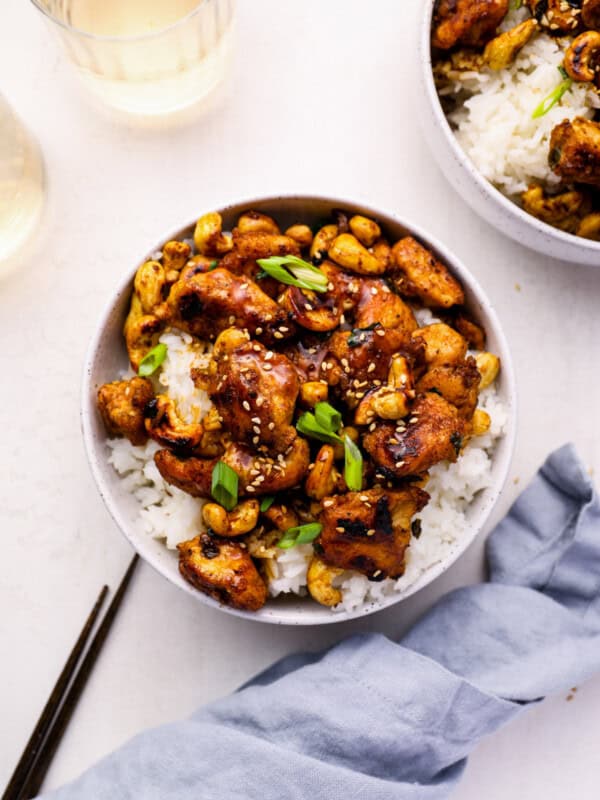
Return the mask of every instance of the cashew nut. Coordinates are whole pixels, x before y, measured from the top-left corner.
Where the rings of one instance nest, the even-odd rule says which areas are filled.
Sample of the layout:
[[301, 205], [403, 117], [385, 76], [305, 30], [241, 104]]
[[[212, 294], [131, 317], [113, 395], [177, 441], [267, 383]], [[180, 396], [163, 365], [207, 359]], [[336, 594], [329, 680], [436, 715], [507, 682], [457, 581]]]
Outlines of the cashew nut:
[[474, 412], [471, 422], [472, 428], [471, 435], [475, 437], [485, 434], [489, 430], [491, 423], [491, 419], [488, 413], [483, 410], [484, 409], [477, 408]]
[[301, 224], [294, 224], [285, 231], [285, 235], [295, 240], [299, 244], [301, 248], [310, 247], [313, 240], [313, 235], [311, 230], [307, 225]]
[[327, 565], [314, 555], [308, 568], [307, 577], [307, 588], [312, 598], [323, 605], [331, 607], [336, 605], [342, 601], [342, 592], [337, 588], [332, 585], [333, 580], [338, 577], [343, 573], [343, 569], [331, 567]]
[[283, 532], [297, 526], [299, 523], [298, 516], [288, 506], [280, 504], [273, 504], [264, 514], [276, 528], [279, 531]]
[[157, 306], [163, 301], [163, 289], [165, 285], [165, 271], [162, 265], [157, 261], [151, 260], [144, 263], [137, 271], [134, 281], [134, 289], [141, 303], [143, 313], [147, 314], [152, 313]]
[[311, 245], [310, 252], [311, 258], [319, 254], [327, 253], [331, 244], [338, 234], [338, 227], [334, 224], [329, 224], [321, 228], [314, 237]]
[[255, 233], [260, 232], [280, 235], [280, 230], [276, 222], [269, 216], [256, 211], [251, 210], [246, 212], [240, 216], [237, 222], [237, 231], [240, 233]]
[[162, 262], [165, 272], [175, 271], [178, 272], [187, 264], [191, 254], [191, 248], [189, 244], [182, 241], [173, 240], [166, 243], [162, 249]]
[[576, 232], [578, 236], [598, 241], [600, 241], [600, 212], [596, 212], [586, 215], [580, 222]]
[[378, 224], [374, 221], [361, 215], [354, 215], [349, 222], [349, 226], [352, 233], [361, 243], [367, 247], [371, 247], [381, 235], [381, 230]]
[[194, 243], [199, 253], [204, 255], [219, 256], [225, 254], [233, 248], [233, 241], [231, 236], [227, 236], [222, 233], [222, 220], [221, 215], [216, 212], [212, 212], [204, 215], [197, 221], [194, 233]]
[[388, 375], [388, 385], [380, 388], [368, 394], [360, 403], [356, 411], [354, 420], [356, 424], [363, 425], [369, 424], [377, 417], [390, 420], [400, 419], [408, 414], [409, 409], [408, 400], [414, 398], [414, 391], [411, 371], [407, 359], [400, 355], [395, 355], [392, 359]]
[[305, 487], [306, 494], [314, 499], [319, 500], [328, 495], [332, 494], [340, 477], [340, 474], [334, 464], [335, 456], [333, 447], [329, 445], [323, 445], [320, 449], [315, 460], [314, 465], [306, 480]]
[[187, 450], [193, 450], [201, 444], [205, 431], [203, 423], [186, 423], [179, 417], [173, 400], [166, 395], [160, 394], [146, 406], [146, 414], [145, 425], [148, 435], [165, 447], [177, 448]]
[[568, 75], [575, 81], [593, 81], [597, 76], [596, 68], [598, 56], [600, 55], [600, 32], [593, 30], [589, 30], [582, 33], [573, 40], [566, 52], [563, 64]]
[[254, 529], [257, 525], [259, 513], [259, 502], [255, 499], [249, 499], [238, 504], [229, 512], [220, 505], [211, 502], [204, 505], [202, 512], [202, 516], [205, 523], [213, 532], [220, 536], [229, 537], [234, 537], [243, 535]]
[[322, 402], [327, 400], [328, 396], [328, 385], [319, 381], [309, 381], [301, 385], [300, 392], [300, 399], [303, 405], [313, 408], [317, 402]]
[[139, 368], [140, 363], [151, 349], [156, 346], [160, 334], [164, 328], [164, 322], [153, 314], [144, 314], [142, 302], [134, 291], [131, 303], [131, 307], [124, 326], [124, 334], [129, 357], [133, 369], [137, 372]]
[[486, 388], [492, 384], [498, 375], [500, 368], [500, 359], [495, 355], [489, 352], [484, 352], [477, 354], [476, 359], [477, 367], [481, 375], [481, 381], [479, 387], [480, 391]]
[[520, 50], [528, 43], [535, 33], [538, 27], [538, 22], [534, 18], [530, 18], [491, 40], [486, 46], [483, 54], [485, 62], [492, 70], [499, 71], [505, 69], [513, 63]]
[[329, 256], [334, 262], [343, 267], [359, 274], [372, 275], [377, 275], [382, 274], [385, 270], [385, 265], [380, 262], [373, 254], [369, 252], [353, 234], [344, 233], [336, 237], [331, 244], [328, 252]]

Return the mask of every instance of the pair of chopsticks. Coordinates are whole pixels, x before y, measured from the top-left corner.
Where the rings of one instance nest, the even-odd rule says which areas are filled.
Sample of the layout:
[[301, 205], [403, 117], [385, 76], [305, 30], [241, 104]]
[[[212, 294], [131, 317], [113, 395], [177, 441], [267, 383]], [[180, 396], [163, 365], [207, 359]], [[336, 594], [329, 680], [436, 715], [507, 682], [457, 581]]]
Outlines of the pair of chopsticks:
[[37, 795], [50, 765], [105, 641], [127, 589], [138, 560], [137, 553], [132, 560], [98, 629], [82, 660], [81, 658], [108, 591], [108, 585], [103, 587], [52, 691], [1, 799], [4, 800], [27, 800]]

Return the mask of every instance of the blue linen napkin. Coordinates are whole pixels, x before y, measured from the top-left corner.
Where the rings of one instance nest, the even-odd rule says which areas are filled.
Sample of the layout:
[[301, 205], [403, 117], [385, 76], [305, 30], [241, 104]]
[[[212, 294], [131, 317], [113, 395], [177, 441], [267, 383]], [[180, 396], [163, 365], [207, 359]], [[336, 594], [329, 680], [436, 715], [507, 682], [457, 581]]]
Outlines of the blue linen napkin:
[[566, 446], [552, 454], [535, 479], [492, 534], [487, 545], [491, 582], [454, 591], [445, 597], [397, 644], [379, 635], [355, 636], [323, 654], [292, 656], [272, 666], [233, 695], [201, 709], [188, 720], [143, 733], [69, 785], [45, 796], [49, 800], [139, 798], [154, 800], [437, 800], [448, 797], [463, 771], [467, 756], [479, 740], [524, 711], [529, 703], [584, 680], [600, 667], [600, 502], [572, 446]]

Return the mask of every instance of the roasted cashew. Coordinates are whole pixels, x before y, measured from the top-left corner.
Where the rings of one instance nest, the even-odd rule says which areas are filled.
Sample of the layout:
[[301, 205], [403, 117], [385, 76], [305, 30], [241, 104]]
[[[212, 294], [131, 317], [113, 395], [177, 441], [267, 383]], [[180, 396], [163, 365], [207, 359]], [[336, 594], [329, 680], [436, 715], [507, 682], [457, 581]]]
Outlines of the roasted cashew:
[[129, 357], [132, 367], [136, 373], [142, 360], [157, 343], [159, 337], [165, 326], [163, 321], [153, 314], [144, 314], [142, 302], [135, 292], [132, 297], [131, 307], [124, 326], [124, 334]]
[[196, 248], [201, 255], [219, 256], [223, 255], [233, 248], [233, 241], [231, 237], [227, 236], [222, 233], [222, 220], [221, 215], [216, 212], [212, 212], [204, 215], [198, 219], [194, 232], [194, 241]]
[[300, 390], [300, 399], [302, 404], [311, 408], [315, 406], [317, 402], [322, 402], [327, 400], [328, 396], [328, 385], [319, 381], [308, 381], [301, 385]]
[[165, 285], [165, 271], [162, 265], [157, 261], [151, 260], [146, 262], [137, 270], [134, 281], [134, 289], [141, 303], [143, 313], [148, 314], [152, 313], [155, 309], [163, 300], [163, 289]]
[[600, 241], [600, 212], [595, 212], [587, 215], [580, 222], [575, 235], [597, 241]]
[[307, 588], [312, 598], [323, 605], [331, 607], [336, 605], [342, 601], [342, 592], [337, 588], [332, 585], [332, 581], [343, 573], [343, 569], [331, 567], [327, 565], [317, 557], [313, 556], [308, 569], [307, 576]]
[[485, 62], [492, 70], [499, 71], [504, 69], [511, 65], [520, 51], [532, 38], [538, 27], [537, 21], [533, 18], [529, 18], [516, 26], [491, 40], [486, 46], [483, 54]]
[[201, 444], [205, 431], [203, 423], [186, 423], [179, 417], [173, 400], [166, 395], [160, 394], [146, 406], [146, 414], [145, 425], [148, 435], [165, 447], [183, 450], [193, 450]]
[[565, 54], [563, 65], [569, 77], [576, 81], [592, 82], [597, 78], [597, 62], [600, 55], [600, 32], [593, 30], [587, 30], [579, 35], [572, 41]]
[[334, 464], [335, 457], [334, 448], [329, 445], [323, 445], [320, 449], [315, 460], [314, 465], [309, 474], [306, 480], [305, 489], [307, 495], [317, 500], [320, 500], [327, 495], [332, 494], [340, 477], [340, 474]]
[[305, 248], [310, 247], [313, 241], [313, 235], [311, 229], [307, 225], [301, 224], [294, 224], [285, 231], [285, 235], [295, 240], [299, 244], [301, 248]]
[[310, 256], [312, 258], [318, 255], [322, 255], [327, 254], [330, 246], [338, 234], [338, 227], [334, 224], [329, 224], [321, 228], [314, 237], [310, 249]]
[[479, 387], [480, 391], [486, 388], [492, 384], [498, 375], [500, 368], [500, 359], [495, 355], [489, 352], [484, 352], [477, 354], [476, 359], [477, 367], [481, 376], [481, 381]]
[[298, 525], [299, 521], [298, 516], [287, 506], [280, 504], [272, 504], [264, 514], [276, 528], [279, 531], [283, 532]]
[[399, 419], [407, 415], [409, 410], [408, 401], [414, 398], [414, 390], [411, 371], [407, 360], [404, 356], [395, 355], [392, 359], [388, 375], [388, 384], [366, 395], [357, 408], [354, 420], [356, 424], [363, 425], [370, 424], [377, 417], [390, 420]]
[[474, 413], [471, 422], [472, 429], [470, 434], [475, 437], [485, 434], [489, 430], [491, 423], [491, 419], [488, 413], [481, 408], [477, 408]]
[[361, 243], [367, 247], [371, 247], [381, 235], [381, 230], [378, 224], [369, 218], [359, 215], [354, 215], [349, 221], [349, 226], [352, 233]]
[[254, 529], [257, 525], [259, 513], [259, 502], [255, 499], [249, 499], [239, 503], [229, 512], [220, 505], [212, 502], [205, 504], [202, 510], [202, 516], [205, 523], [213, 532], [220, 536], [233, 537], [244, 535]]
[[166, 243], [162, 249], [162, 263], [166, 273], [173, 271], [179, 272], [187, 263], [191, 255], [191, 248], [189, 244], [184, 241], [173, 240]]
[[275, 220], [269, 216], [256, 211], [251, 210], [246, 212], [239, 217], [236, 228], [239, 233], [255, 233], [260, 232], [280, 235], [280, 230]]
[[336, 237], [331, 244], [328, 251], [329, 256], [336, 264], [359, 274], [370, 275], [381, 275], [385, 270], [385, 265], [381, 262], [371, 253], [363, 245], [353, 234], [344, 233]]

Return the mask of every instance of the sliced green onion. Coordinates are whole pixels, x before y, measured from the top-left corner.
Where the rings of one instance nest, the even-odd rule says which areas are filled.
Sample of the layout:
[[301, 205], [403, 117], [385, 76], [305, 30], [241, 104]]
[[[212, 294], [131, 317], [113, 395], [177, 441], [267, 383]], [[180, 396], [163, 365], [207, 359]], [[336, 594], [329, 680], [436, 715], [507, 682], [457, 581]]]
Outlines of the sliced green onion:
[[522, 5], [522, 0], [511, 0], [510, 5], [510, 9], [513, 10], [518, 10]]
[[329, 280], [322, 271], [297, 256], [290, 255], [281, 257], [274, 256], [257, 260], [257, 264], [269, 275], [282, 283], [317, 292], [326, 292]]
[[311, 412], [304, 412], [298, 420], [296, 427], [299, 432], [310, 438], [329, 443], [343, 443], [341, 438], [330, 430], [318, 424], [314, 414]]
[[224, 507], [227, 511], [231, 511], [238, 502], [238, 475], [233, 469], [223, 462], [219, 460], [213, 469], [212, 473], [211, 494], [215, 501]]
[[158, 369], [165, 360], [168, 350], [167, 346], [161, 343], [156, 346], [147, 353], [140, 363], [138, 370], [138, 375], [144, 377], [151, 375]]
[[323, 428], [332, 432], [337, 432], [340, 428], [342, 424], [342, 417], [339, 411], [338, 411], [327, 402], [319, 402], [315, 405], [314, 414], [317, 424]]
[[208, 269], [208, 271], [211, 271], [218, 267], [218, 263], [220, 263], [216, 260], [214, 260], [210, 262]]
[[287, 529], [281, 538], [277, 543], [277, 546], [283, 549], [289, 549], [297, 545], [309, 543], [316, 539], [323, 529], [323, 525], [319, 523], [310, 523]]
[[[573, 83], [572, 79], [568, 77], [565, 77], [557, 87], [549, 94], [542, 101], [535, 109], [532, 114], [533, 119], [538, 118], [543, 116], [560, 101], [564, 94], [569, 91]], [[560, 66], [559, 71], [561, 75], [566, 76], [566, 73]]]
[[349, 489], [355, 491], [359, 491], [362, 489], [363, 475], [363, 457], [358, 447], [347, 434], [344, 437], [345, 458], [344, 477], [345, 481]]
[[262, 501], [260, 505], [260, 512], [266, 512], [270, 508], [276, 498], [272, 494], [267, 496], [263, 497]]

